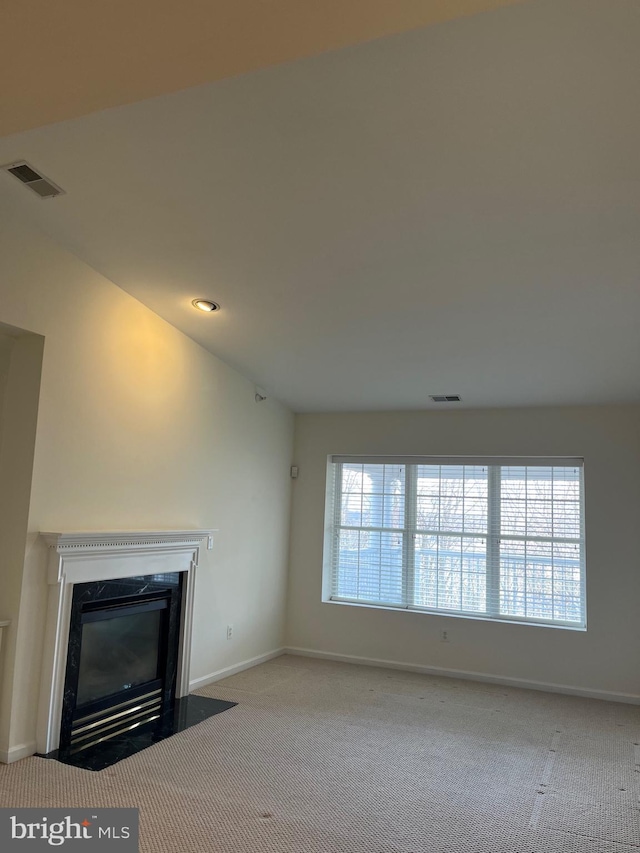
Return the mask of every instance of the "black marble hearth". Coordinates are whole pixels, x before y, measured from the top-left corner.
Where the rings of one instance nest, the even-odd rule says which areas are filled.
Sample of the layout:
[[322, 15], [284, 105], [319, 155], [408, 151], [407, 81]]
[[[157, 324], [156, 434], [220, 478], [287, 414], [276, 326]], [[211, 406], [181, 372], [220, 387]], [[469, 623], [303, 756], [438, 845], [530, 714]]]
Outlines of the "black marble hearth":
[[237, 703], [192, 695], [175, 701], [158, 719], [135, 728], [74, 754], [58, 750], [39, 757], [54, 759], [79, 768], [94, 771], [100, 771], [146, 748], [230, 708], [234, 707]]

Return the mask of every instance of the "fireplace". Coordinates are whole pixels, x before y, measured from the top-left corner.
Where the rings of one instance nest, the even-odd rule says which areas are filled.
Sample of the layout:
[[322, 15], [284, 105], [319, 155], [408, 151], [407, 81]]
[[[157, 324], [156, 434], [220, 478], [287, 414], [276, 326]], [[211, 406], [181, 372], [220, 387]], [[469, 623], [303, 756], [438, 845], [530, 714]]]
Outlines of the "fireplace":
[[165, 573], [113, 580], [75, 584], [73, 590], [59, 747], [60, 756], [69, 757], [158, 719], [172, 707], [175, 697], [183, 578], [181, 573]]
[[[39, 704], [37, 750], [40, 754], [79, 749], [91, 741], [90, 732], [99, 731], [102, 738], [128, 716], [127, 726], [162, 712], [172, 698], [188, 697], [192, 617], [195, 583], [202, 545], [213, 548], [213, 530], [177, 530], [93, 533], [42, 533], [49, 547], [49, 597], [45, 636], [45, 655]], [[112, 666], [117, 658], [121, 666]]]

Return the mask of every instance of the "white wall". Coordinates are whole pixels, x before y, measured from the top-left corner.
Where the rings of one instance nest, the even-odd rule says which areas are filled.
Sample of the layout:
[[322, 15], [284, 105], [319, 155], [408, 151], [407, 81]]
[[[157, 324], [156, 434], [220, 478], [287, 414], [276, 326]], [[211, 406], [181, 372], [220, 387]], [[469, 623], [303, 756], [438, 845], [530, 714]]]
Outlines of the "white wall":
[[[293, 437], [293, 414], [272, 399], [256, 405], [252, 384], [100, 275], [0, 206], [0, 321], [44, 336], [44, 354], [25, 562], [11, 573], [19, 572], [20, 603], [6, 652], [0, 751], [27, 752], [34, 739], [46, 594], [45, 551], [37, 531], [102, 530], [161, 528], [219, 528], [213, 552], [204, 551], [196, 595], [192, 678], [198, 678], [280, 647], [283, 641], [290, 490], [289, 470]], [[226, 623], [234, 622], [234, 640], [226, 641]]]
[[3, 418], [3, 409], [5, 393], [10, 366], [11, 356], [11, 352], [15, 338], [7, 334], [0, 328], [0, 432], [2, 428]]
[[[622, 406], [513, 409], [446, 412], [365, 413], [297, 416], [294, 461], [299, 467], [299, 479], [295, 481], [292, 512], [287, 645], [296, 648], [456, 670], [640, 697], [640, 536], [640, 405]], [[330, 454], [396, 454], [585, 456], [585, 489], [588, 631], [584, 632], [322, 603], [321, 588], [326, 457]], [[438, 637], [446, 628], [451, 642], [441, 643]]]
[[[0, 434], [0, 618], [11, 620], [10, 626], [5, 629], [3, 639], [3, 655], [9, 665], [2, 670], [2, 682], [10, 683], [16, 649], [30, 500], [43, 350], [43, 337], [33, 334], [22, 334], [9, 339], [8, 362], [4, 363], [3, 407]], [[0, 744], [8, 742], [11, 714], [11, 689], [7, 688], [0, 697]], [[4, 750], [0, 754], [0, 759], [5, 759]]]

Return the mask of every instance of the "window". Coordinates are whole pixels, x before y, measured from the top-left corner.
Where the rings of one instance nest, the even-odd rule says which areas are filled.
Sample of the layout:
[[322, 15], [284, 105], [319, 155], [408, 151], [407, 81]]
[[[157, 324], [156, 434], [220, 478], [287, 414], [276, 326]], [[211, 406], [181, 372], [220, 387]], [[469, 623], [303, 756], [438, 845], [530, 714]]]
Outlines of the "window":
[[581, 459], [558, 459], [402, 457], [384, 458], [330, 457], [328, 478], [325, 556], [325, 600], [581, 628], [586, 627], [583, 496], [583, 463]]

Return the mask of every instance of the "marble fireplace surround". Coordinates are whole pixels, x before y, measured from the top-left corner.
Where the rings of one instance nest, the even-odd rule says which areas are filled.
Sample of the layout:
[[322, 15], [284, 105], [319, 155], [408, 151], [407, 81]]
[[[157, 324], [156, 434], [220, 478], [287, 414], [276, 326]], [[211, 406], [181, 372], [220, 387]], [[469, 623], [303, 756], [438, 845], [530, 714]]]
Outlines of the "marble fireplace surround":
[[155, 574], [184, 572], [184, 579], [176, 692], [177, 698], [188, 695], [191, 648], [192, 618], [196, 574], [201, 546], [206, 542], [207, 549], [212, 549], [215, 530], [167, 530], [161, 531], [88, 532], [76, 533], [40, 533], [49, 547], [48, 574], [49, 592], [45, 634], [43, 670], [38, 711], [37, 752], [45, 754], [58, 748], [59, 741], [72, 600], [74, 584]]

